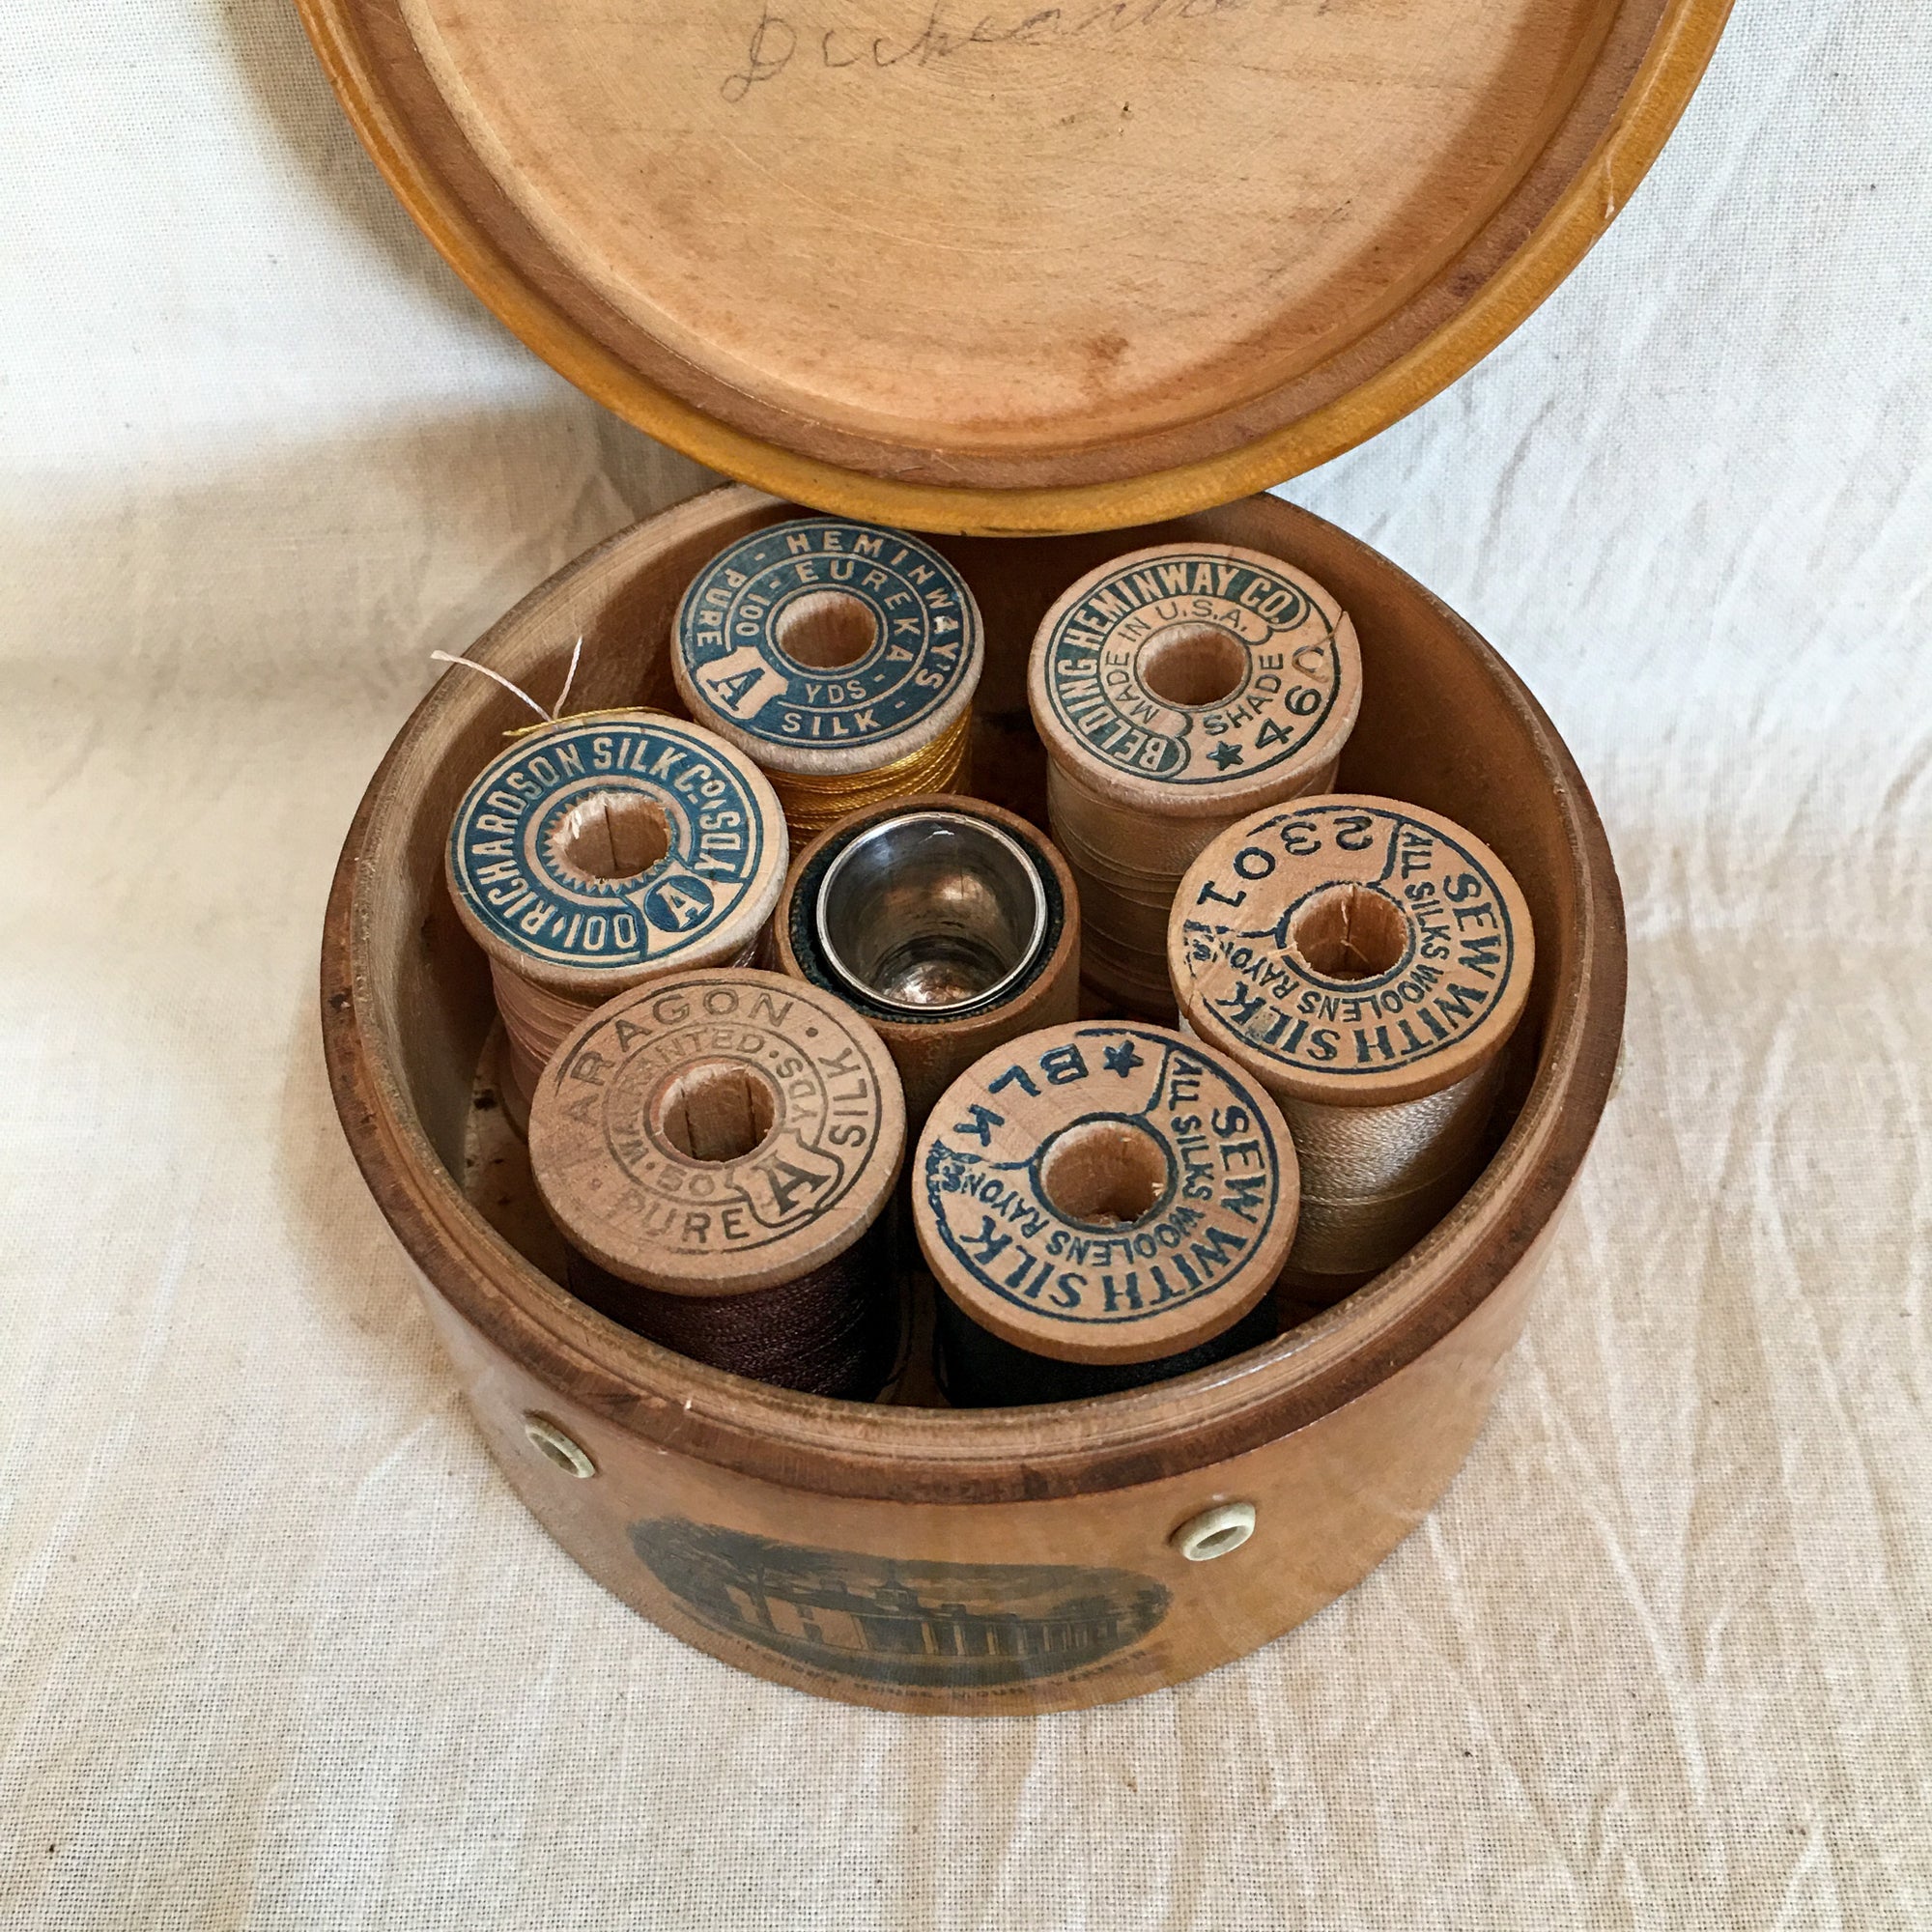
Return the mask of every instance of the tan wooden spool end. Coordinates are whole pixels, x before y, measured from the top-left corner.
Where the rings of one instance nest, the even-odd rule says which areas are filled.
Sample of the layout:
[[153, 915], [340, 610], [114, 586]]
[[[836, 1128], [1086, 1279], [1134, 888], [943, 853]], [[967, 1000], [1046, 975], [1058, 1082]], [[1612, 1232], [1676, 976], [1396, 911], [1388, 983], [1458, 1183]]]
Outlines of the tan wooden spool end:
[[568, 1240], [611, 1274], [650, 1289], [694, 1296], [726, 1296], [789, 1282], [850, 1249], [876, 1220], [890, 1197], [905, 1150], [905, 1123], [896, 1072], [877, 1035], [838, 1000], [814, 987], [761, 971], [730, 969], [676, 975], [608, 1004], [570, 1036], [551, 1063], [532, 1103], [529, 1137], [531, 1167], [546, 1205]]
[[1355, 724], [1363, 695], [1360, 655], [1352, 623], [1336, 599], [1311, 577], [1277, 558], [1226, 545], [1179, 543], [1140, 550], [1105, 562], [1073, 582], [1052, 606], [1038, 627], [1029, 668], [1029, 698], [1036, 724], [1055, 768], [1113, 810], [1105, 818], [1108, 856], [1154, 869], [1162, 819], [1224, 819], [1301, 791], [1331, 769]]
[[969, 710], [983, 666], [983, 626], [972, 592], [952, 562], [916, 537], [838, 519], [811, 517], [770, 526], [727, 547], [695, 577], [680, 602], [672, 635], [671, 665], [679, 693], [694, 716], [769, 771], [823, 775], [861, 773], [909, 757], [951, 730]]
[[1547, 297], [1626, 202], [1687, 100], [1721, 28], [1726, 0], [1406, 0], [1402, 6], [1261, 7], [1221, 0], [938, 5], [924, 0], [702, 0], [648, 11], [573, 0], [299, 0], [312, 40], [358, 132], [412, 213], [488, 304], [562, 373], [641, 428], [717, 469], [820, 507], [913, 526], [999, 533], [1113, 527], [1223, 502], [1321, 462], [1397, 419], [1472, 365]]
[[769, 782], [749, 759], [704, 729], [658, 713], [629, 710], [567, 719], [510, 743], [475, 777], [455, 815], [444, 852], [447, 885], [462, 923], [496, 965], [554, 994], [595, 1001], [668, 971], [734, 959], [757, 936], [778, 898], [789, 856], [783, 816]]
[[1169, 965], [1182, 1012], [1198, 1035], [1252, 1069], [1278, 1094], [1329, 1106], [1364, 1108], [1415, 1100], [1444, 1090], [1495, 1058], [1522, 1015], [1534, 969], [1535, 944], [1527, 904], [1508, 868], [1485, 843], [1439, 814], [1381, 797], [1330, 795], [1254, 815], [1221, 835], [1187, 872], [1176, 896], [1169, 937]]
[[1213, 1050], [1157, 1026], [1099, 1023], [1052, 1027], [1003, 1046], [980, 1060], [943, 1094], [916, 1146], [913, 1167], [914, 1221], [921, 1248], [939, 1285], [976, 1324], [1033, 1353], [1083, 1364], [1127, 1364], [1158, 1360], [1212, 1340], [1245, 1315], [1272, 1286], [1293, 1238], [1299, 1172], [1281, 1113], [1253, 1079]]

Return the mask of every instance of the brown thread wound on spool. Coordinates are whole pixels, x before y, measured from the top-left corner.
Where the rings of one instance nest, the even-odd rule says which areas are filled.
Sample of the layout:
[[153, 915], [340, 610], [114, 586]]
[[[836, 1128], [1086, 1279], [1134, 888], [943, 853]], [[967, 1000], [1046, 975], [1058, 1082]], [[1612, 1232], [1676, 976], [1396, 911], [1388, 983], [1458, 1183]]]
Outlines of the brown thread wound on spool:
[[876, 1396], [900, 1347], [896, 1278], [885, 1221], [904, 1145], [903, 1108], [890, 1056], [866, 1022], [825, 990], [753, 969], [709, 969], [654, 981], [609, 1002], [567, 1037], [546, 1067], [530, 1115], [530, 1162], [540, 1196], [577, 1260], [572, 1276], [597, 1307], [685, 1354], [782, 1385], [857, 1398]]
[[[575, 1000], [538, 985], [507, 970], [494, 957], [490, 963], [493, 989], [503, 1023], [508, 1049], [505, 1066], [522, 1116], [526, 1118], [542, 1070], [563, 1039], [604, 1002], [599, 998]], [[723, 963], [732, 966], [753, 965], [764, 934], [759, 933], [733, 958]]]
[[903, 1343], [889, 1233], [883, 1216], [848, 1251], [793, 1281], [734, 1296], [694, 1297], [653, 1291], [615, 1276], [574, 1248], [569, 1249], [568, 1286], [582, 1300], [645, 1338], [710, 1366], [801, 1392], [857, 1401], [873, 1401], [894, 1378]]
[[1293, 1274], [1347, 1276], [1376, 1273], [1424, 1236], [1468, 1186], [1485, 1149], [1507, 1044], [1522, 1010], [1535, 959], [1527, 904], [1501, 861], [1475, 838], [1437, 814], [1389, 800], [1340, 794], [1250, 815], [1205, 851], [1184, 879], [1170, 924], [1169, 960], [1187, 1030], [1229, 1052], [1263, 1081], [1283, 1111], [1302, 1160], [1303, 1218], [1290, 1261]]

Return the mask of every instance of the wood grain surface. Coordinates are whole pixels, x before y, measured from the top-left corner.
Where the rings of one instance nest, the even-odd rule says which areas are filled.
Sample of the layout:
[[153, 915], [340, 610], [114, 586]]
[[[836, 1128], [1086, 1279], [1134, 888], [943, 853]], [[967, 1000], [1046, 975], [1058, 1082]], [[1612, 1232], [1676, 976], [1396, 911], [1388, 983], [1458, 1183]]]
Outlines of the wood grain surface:
[[821, 507], [923, 527], [1009, 532], [1117, 526], [1224, 499], [1323, 460], [1397, 418], [1486, 354], [1552, 289], [1629, 197], [1694, 87], [1727, 12], [1722, 0], [1416, 0], [1401, 9], [1242, 0], [952, 12], [941, 1], [713, 0], [643, 22], [631, 10], [568, 0], [534, 16], [514, 0], [301, 0], [311, 38], [359, 133], [423, 229], [514, 329], [590, 393], [688, 454]]

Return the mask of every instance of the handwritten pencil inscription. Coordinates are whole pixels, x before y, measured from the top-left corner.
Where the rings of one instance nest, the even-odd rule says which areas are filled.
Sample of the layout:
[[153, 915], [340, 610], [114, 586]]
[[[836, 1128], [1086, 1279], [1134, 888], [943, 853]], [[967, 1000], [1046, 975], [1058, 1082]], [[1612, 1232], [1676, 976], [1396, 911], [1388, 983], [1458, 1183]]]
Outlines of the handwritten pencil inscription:
[[916, 35], [902, 41], [835, 25], [823, 27], [797, 10], [793, 0], [759, 0], [759, 14], [751, 29], [742, 63], [722, 80], [719, 91], [726, 103], [739, 104], [758, 86], [775, 81], [792, 68], [884, 71], [909, 66], [925, 67], [975, 47], [1072, 47], [1096, 44], [1163, 23], [1198, 21], [1247, 10], [1251, 0], [1074, 0], [1073, 4], [1030, 11], [950, 12], [946, 0], [935, 0]]

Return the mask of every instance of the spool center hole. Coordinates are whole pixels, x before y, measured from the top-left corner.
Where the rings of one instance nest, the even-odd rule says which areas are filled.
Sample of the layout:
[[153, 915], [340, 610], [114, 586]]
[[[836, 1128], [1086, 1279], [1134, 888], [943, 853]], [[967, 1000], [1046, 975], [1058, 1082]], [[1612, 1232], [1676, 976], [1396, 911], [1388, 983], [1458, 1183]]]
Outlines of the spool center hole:
[[1392, 969], [1404, 955], [1407, 935], [1403, 912], [1384, 895], [1368, 886], [1350, 883], [1332, 885], [1312, 895], [1293, 916], [1288, 935], [1289, 949], [1313, 976], [1331, 980], [1353, 980], [1377, 977]]
[[688, 1159], [719, 1165], [742, 1159], [757, 1150], [771, 1135], [777, 1116], [779, 1094], [770, 1078], [757, 1068], [737, 1061], [714, 1059], [696, 1062], [671, 1076], [658, 1091], [652, 1106], [655, 1127], [667, 1142]]
[[1158, 631], [1140, 651], [1139, 676], [1146, 689], [1165, 703], [1195, 709], [1218, 703], [1238, 689], [1247, 674], [1247, 653], [1234, 635], [1214, 625], [1183, 622]]
[[1060, 1136], [1041, 1164], [1040, 1185], [1054, 1207], [1071, 1219], [1094, 1225], [1129, 1224], [1143, 1219], [1162, 1196], [1168, 1181], [1168, 1156], [1148, 1130], [1129, 1122], [1101, 1121], [1078, 1124]]
[[832, 670], [854, 665], [872, 648], [878, 630], [872, 611], [861, 599], [845, 591], [811, 591], [785, 604], [776, 619], [775, 636], [780, 648], [795, 662], [810, 668]]
[[581, 876], [606, 882], [620, 882], [641, 876], [668, 853], [670, 829], [664, 808], [653, 800], [636, 791], [598, 791], [579, 801], [568, 810], [554, 838], [554, 852], [558, 861]]

